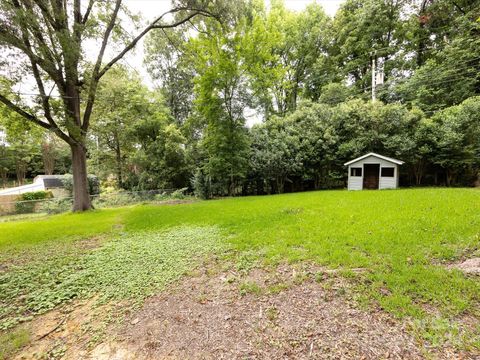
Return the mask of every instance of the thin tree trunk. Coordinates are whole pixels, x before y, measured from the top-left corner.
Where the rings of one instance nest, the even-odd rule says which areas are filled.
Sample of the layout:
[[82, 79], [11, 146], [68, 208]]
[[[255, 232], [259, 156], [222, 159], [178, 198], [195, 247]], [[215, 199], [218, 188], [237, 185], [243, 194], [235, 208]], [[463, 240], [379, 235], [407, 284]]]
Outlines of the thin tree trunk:
[[446, 178], [447, 186], [449, 187], [453, 185], [454, 184], [455, 176], [456, 175], [455, 172], [447, 169], [446, 172]]
[[92, 208], [88, 187], [88, 183], [86, 163], [86, 149], [84, 145], [79, 144], [71, 145], [72, 160], [73, 174], [73, 194], [74, 198], [73, 207], [73, 211], [81, 211], [88, 210]]
[[115, 135], [115, 148], [116, 162], [117, 180], [118, 186], [119, 188], [123, 188], [122, 165], [122, 163], [121, 150], [120, 143], [118, 139], [118, 135], [116, 133]]

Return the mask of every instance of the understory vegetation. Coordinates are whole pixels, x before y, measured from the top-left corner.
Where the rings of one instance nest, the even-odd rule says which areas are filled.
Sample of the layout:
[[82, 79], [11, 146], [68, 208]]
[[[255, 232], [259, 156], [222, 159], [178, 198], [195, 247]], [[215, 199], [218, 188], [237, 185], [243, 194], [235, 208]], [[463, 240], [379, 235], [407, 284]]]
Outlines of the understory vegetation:
[[[362, 306], [379, 308], [407, 322], [409, 328], [430, 345], [447, 345], [467, 349], [480, 349], [480, 328], [462, 332], [462, 318], [472, 318], [478, 325], [480, 316], [480, 282], [446, 266], [463, 259], [480, 256], [480, 191], [473, 189], [412, 189], [405, 190], [348, 192], [342, 191], [326, 191], [258, 197], [245, 197], [165, 206], [141, 205], [76, 214], [59, 215], [0, 224], [0, 253], [4, 266], [0, 275], [1, 324], [5, 328], [74, 299], [96, 296], [103, 300], [116, 299], [142, 300], [194, 267], [198, 260], [214, 254], [242, 270], [266, 266], [273, 267], [284, 262], [310, 261], [330, 269], [338, 269], [340, 275], [352, 282], [356, 299]], [[255, 284], [244, 284], [239, 291], [254, 293], [260, 288]]]
[[0, 301], [2, 305], [0, 313], [0, 329], [5, 329], [52, 309], [58, 305], [77, 298], [96, 296], [100, 302], [130, 299], [138, 301], [155, 293], [190, 269], [195, 259], [219, 249], [221, 245], [218, 231], [213, 227], [179, 227], [163, 232], [138, 232], [127, 234], [119, 234], [113, 239], [104, 243], [97, 251], [87, 251], [80, 249], [73, 251], [59, 251], [60, 254], [47, 257], [38, 256], [26, 265], [12, 265], [6, 273], [0, 275]]

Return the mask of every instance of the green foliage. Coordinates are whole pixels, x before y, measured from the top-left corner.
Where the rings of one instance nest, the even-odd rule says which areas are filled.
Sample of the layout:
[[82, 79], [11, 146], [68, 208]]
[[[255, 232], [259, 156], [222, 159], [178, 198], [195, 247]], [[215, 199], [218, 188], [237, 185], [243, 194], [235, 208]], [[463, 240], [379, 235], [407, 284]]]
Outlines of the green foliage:
[[48, 214], [56, 214], [65, 213], [71, 211], [72, 207], [72, 203], [73, 203], [71, 198], [53, 198], [48, 201], [42, 202], [41, 206], [40, 211], [45, 212]]
[[[38, 173], [42, 172], [42, 167], [40, 150], [40, 146], [44, 132], [2, 104], [0, 104], [0, 132], [4, 133], [5, 139], [7, 145], [3, 145], [2, 156], [0, 160], [0, 173], [4, 181], [8, 175], [15, 175], [16, 179], [19, 184], [24, 184], [28, 173]], [[2, 80], [0, 77], [0, 86]]]
[[[52, 256], [48, 260], [23, 266], [12, 266], [8, 272], [0, 274], [0, 301], [2, 305], [0, 313], [0, 328], [8, 328], [35, 314], [43, 313], [61, 304], [76, 298], [84, 298], [99, 295], [99, 301], [124, 300], [140, 301], [144, 298], [153, 294], [191, 269], [196, 257], [207, 254], [220, 248], [219, 238], [220, 232], [214, 227], [181, 227], [167, 231], [151, 233], [143, 232], [119, 236], [103, 245], [99, 249], [81, 254]], [[18, 297], [19, 292], [24, 296]]]
[[186, 192], [189, 189], [186, 187], [174, 191], [170, 196], [172, 199], [176, 199], [179, 200], [184, 199], [187, 197]]
[[252, 281], [246, 281], [242, 283], [241, 283], [239, 287], [239, 289], [240, 295], [244, 296], [248, 294], [259, 295], [262, 293], [262, 288], [256, 283]]
[[26, 329], [21, 328], [10, 332], [0, 335], [0, 360], [7, 360], [11, 358], [13, 354], [25, 345], [30, 341], [31, 335]]
[[344, 102], [350, 97], [352, 92], [350, 88], [340, 83], [331, 83], [322, 87], [322, 92], [319, 98], [319, 102], [322, 103], [332, 105], [336, 105], [340, 103]]
[[210, 181], [209, 177], [205, 174], [202, 168], [198, 168], [196, 172], [192, 181], [192, 185], [194, 189], [195, 196], [201, 199], [210, 199], [211, 197], [211, 192]]
[[[97, 176], [89, 174], [87, 177], [88, 183], [88, 190], [90, 195], [96, 195], [100, 193], [100, 182]], [[69, 192], [71, 196], [73, 192], [73, 176], [69, 174], [62, 176], [62, 182], [65, 189], [68, 193]]]
[[52, 198], [53, 194], [49, 191], [37, 191], [35, 192], [29, 192], [21, 194], [17, 199], [15, 205], [15, 209], [17, 214], [23, 214], [35, 212], [35, 209], [42, 204], [37, 200], [42, 200]]
[[132, 136], [135, 137], [139, 144], [132, 160], [134, 166], [138, 169], [137, 174], [130, 174], [130, 178], [126, 180], [130, 188], [138, 190], [174, 189], [186, 186], [188, 183], [188, 167], [184, 143], [185, 145], [186, 140], [177, 125], [173, 123], [164, 109], [160, 109], [155, 117], [142, 119], [135, 124], [132, 130]]
[[480, 101], [480, 97], [476, 97], [465, 100], [461, 105], [448, 108], [436, 114], [433, 120], [434, 125], [436, 129], [436, 147], [433, 156], [435, 163], [446, 169], [447, 175], [447, 185], [451, 185], [456, 177], [460, 174], [470, 174], [474, 177], [477, 176], [480, 166]]
[[195, 88], [197, 92], [196, 110], [201, 118], [201, 122], [204, 134], [200, 145], [203, 151], [204, 159], [199, 165], [210, 180], [212, 193], [218, 195], [235, 195], [241, 182], [246, 175], [248, 163], [248, 150], [249, 144], [243, 111], [250, 102], [246, 89], [247, 83], [244, 74], [248, 65], [241, 61], [243, 55], [241, 49], [245, 27], [244, 18], [235, 23], [236, 29], [229, 32], [222, 31], [220, 26], [215, 23], [211, 25], [216, 32], [213, 37], [202, 34], [192, 43], [192, 50], [196, 51], [198, 55], [195, 60], [198, 76], [195, 83]]

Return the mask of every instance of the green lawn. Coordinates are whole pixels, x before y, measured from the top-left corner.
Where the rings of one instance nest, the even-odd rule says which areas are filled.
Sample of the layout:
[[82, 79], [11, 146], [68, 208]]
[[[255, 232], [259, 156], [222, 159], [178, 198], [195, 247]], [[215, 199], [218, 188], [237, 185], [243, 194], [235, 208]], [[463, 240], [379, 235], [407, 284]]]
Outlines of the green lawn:
[[[379, 307], [401, 318], [408, 318], [432, 343], [457, 333], [460, 319], [466, 315], [480, 319], [480, 280], [447, 269], [442, 265], [464, 257], [480, 256], [480, 191], [476, 189], [436, 189], [430, 188], [387, 191], [324, 191], [272, 196], [235, 198], [168, 206], [144, 205], [0, 224], [0, 258], [7, 262], [20, 258], [22, 263], [11, 265], [0, 277], [0, 322], [9, 327], [33, 314], [40, 313], [70, 299], [100, 294], [107, 298], [146, 296], [178, 278], [187, 269], [192, 258], [231, 249], [226, 256], [240, 266], [275, 264], [284, 261], [312, 261], [331, 268], [338, 268], [354, 283], [358, 301]], [[75, 247], [79, 240], [92, 237], [100, 234], [106, 239], [98, 250]], [[453, 339], [460, 344], [480, 348], [479, 329], [467, 339]], [[356, 268], [365, 268], [365, 272], [350, 272]]]

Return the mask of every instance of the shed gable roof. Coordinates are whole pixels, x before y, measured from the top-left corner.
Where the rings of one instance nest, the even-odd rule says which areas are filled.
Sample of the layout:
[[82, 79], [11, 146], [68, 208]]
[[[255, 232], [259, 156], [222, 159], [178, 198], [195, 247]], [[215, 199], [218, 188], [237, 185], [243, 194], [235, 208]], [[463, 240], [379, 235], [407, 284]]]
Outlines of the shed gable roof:
[[364, 159], [370, 156], [376, 157], [380, 159], [394, 163], [400, 165], [404, 164], [404, 162], [403, 161], [388, 157], [375, 153], [371, 152], [364, 155], [345, 163], [344, 166], [347, 166], [354, 163]]

